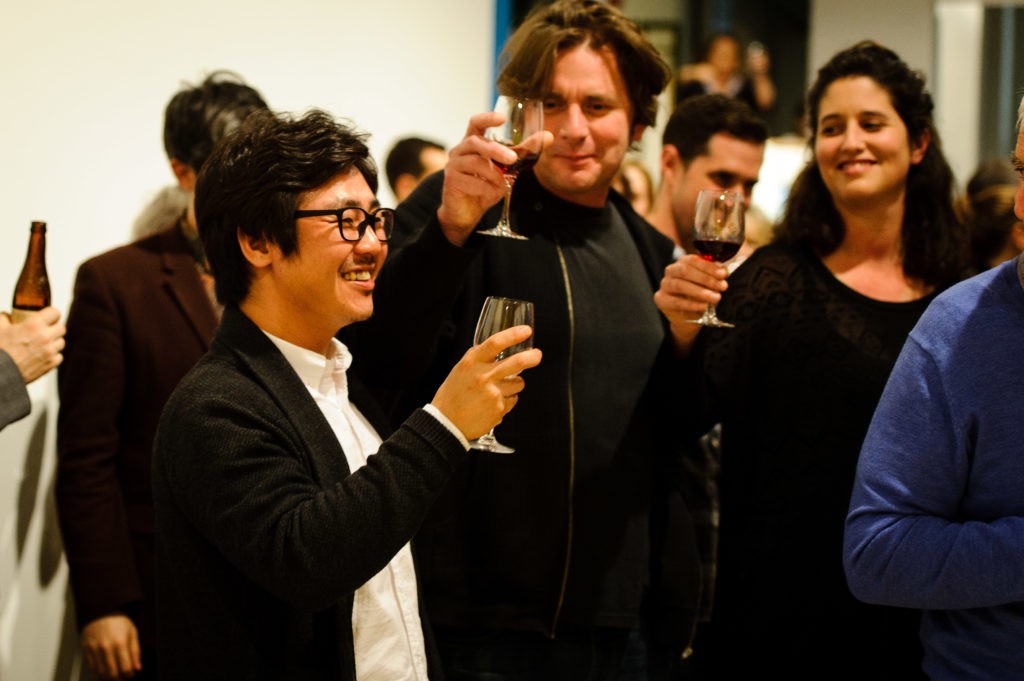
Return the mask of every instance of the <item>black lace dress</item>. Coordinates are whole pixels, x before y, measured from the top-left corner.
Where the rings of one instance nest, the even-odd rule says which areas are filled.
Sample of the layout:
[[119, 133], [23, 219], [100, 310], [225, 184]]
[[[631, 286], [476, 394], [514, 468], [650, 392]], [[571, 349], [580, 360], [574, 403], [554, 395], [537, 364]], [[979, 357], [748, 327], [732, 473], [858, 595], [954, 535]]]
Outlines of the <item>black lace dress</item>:
[[734, 330], [703, 329], [693, 355], [700, 381], [703, 426], [722, 422], [718, 572], [711, 623], [700, 627], [694, 662], [705, 678], [723, 678], [752, 667], [778, 671], [788, 678], [914, 678], [921, 675], [917, 612], [864, 605], [848, 592], [842, 567], [841, 544], [857, 456], [871, 417], [903, 342], [932, 297], [908, 303], [887, 303], [868, 298], [841, 284], [812, 252], [773, 244], [759, 250], [734, 273], [718, 310], [720, 318], [736, 323]]

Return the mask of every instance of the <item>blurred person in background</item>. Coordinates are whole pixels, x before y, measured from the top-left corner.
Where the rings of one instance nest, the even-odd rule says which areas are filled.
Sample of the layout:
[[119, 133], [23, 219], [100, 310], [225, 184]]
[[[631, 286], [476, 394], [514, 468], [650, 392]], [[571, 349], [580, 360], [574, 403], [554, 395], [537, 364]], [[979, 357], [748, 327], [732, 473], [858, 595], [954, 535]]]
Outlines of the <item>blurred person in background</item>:
[[198, 237], [192, 196], [198, 172], [217, 142], [252, 112], [268, 108], [260, 94], [232, 73], [215, 71], [197, 86], [186, 86], [169, 101], [164, 115], [164, 144], [172, 172], [189, 202], [147, 237], [86, 260], [78, 269], [67, 323], [69, 348], [58, 376], [59, 396], [56, 501], [68, 562], [84, 661], [102, 679], [153, 678], [155, 653], [154, 608], [154, 526], [151, 484], [151, 460], [155, 431], [163, 406], [180, 379], [208, 349], [220, 312], [213, 299], [213, 281]]
[[764, 122], [743, 102], [718, 94], [703, 94], [684, 100], [674, 110], [663, 132], [661, 158], [661, 181], [649, 219], [652, 225], [676, 243], [676, 257], [693, 251], [693, 227], [697, 196], [703, 189], [718, 189], [739, 192], [749, 204], [754, 187], [758, 183], [767, 132]]
[[397, 141], [388, 152], [385, 163], [385, 174], [397, 204], [404, 200], [424, 178], [444, 168], [448, 157], [444, 147], [439, 143], [417, 137], [407, 137]]
[[971, 266], [974, 272], [981, 272], [1017, 256], [1024, 250], [1024, 224], [1015, 213], [1015, 202], [1019, 187], [1019, 178], [1011, 162], [1001, 158], [987, 161], [980, 165], [967, 183], [966, 192], [957, 200], [956, 209], [970, 236]]
[[139, 212], [132, 224], [132, 239], [136, 240], [161, 230], [187, 210], [191, 199], [191, 192], [183, 190], [179, 184], [165, 186], [158, 190]]
[[698, 63], [685, 65], [680, 68], [676, 88], [676, 104], [693, 95], [716, 93], [741, 100], [762, 116], [775, 106], [776, 92], [770, 73], [770, 59], [762, 44], [755, 41], [748, 46], [746, 70], [742, 60], [742, 52], [739, 40], [732, 33], [714, 33], [707, 39], [701, 52], [701, 59]]
[[623, 163], [611, 186], [628, 200], [636, 213], [642, 217], [647, 217], [653, 205], [654, 197], [654, 191], [652, 178], [644, 163], [639, 159], [627, 158]]
[[[675, 258], [694, 252], [693, 228], [697, 196], [702, 189], [733, 190], [743, 195], [748, 205], [754, 188], [758, 182], [767, 129], [763, 121], [744, 102], [719, 94], [702, 94], [686, 99], [675, 108], [663, 131], [661, 157], [661, 181], [653, 210], [648, 217], [653, 226], [676, 243]], [[715, 426], [699, 440], [686, 441], [686, 446], [692, 448], [686, 461], [691, 474], [683, 478], [693, 485], [688, 493], [701, 551], [703, 585], [698, 616], [701, 621], [709, 619], [713, 601], [717, 551], [718, 513], [717, 475], [720, 468], [720, 426]], [[758, 221], [747, 209], [744, 244], [739, 253], [727, 264], [732, 269], [764, 242], [763, 229], [757, 229]]]

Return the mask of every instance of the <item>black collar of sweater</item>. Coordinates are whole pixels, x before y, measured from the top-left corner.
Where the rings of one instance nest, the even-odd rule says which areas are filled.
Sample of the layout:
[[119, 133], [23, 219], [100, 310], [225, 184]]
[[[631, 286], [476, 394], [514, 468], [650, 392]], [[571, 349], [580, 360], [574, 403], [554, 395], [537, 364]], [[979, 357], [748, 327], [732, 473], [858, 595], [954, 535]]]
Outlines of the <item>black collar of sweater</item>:
[[540, 235], [565, 243], [584, 240], [596, 230], [609, 225], [611, 218], [611, 207], [609, 202], [599, 208], [585, 206], [567, 201], [556, 196], [542, 187], [533, 172], [526, 172], [520, 175], [514, 186], [512, 202], [516, 214], [515, 227], [526, 236]]

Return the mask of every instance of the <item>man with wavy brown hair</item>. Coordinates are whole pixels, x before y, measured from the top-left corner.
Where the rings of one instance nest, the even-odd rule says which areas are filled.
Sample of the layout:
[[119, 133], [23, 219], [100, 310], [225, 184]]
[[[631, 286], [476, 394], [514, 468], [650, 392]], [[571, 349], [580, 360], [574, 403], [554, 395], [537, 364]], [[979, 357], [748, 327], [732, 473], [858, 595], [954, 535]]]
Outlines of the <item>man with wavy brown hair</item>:
[[626, 200], [610, 188], [628, 150], [655, 119], [658, 95], [670, 79], [669, 68], [635, 23], [607, 4], [585, 0], [563, 0], [534, 9], [505, 46], [499, 91], [543, 100], [547, 143], [534, 168], [519, 174], [511, 199], [511, 225], [529, 240], [495, 238], [474, 234], [496, 223], [506, 185], [496, 164], [514, 161], [514, 152], [484, 138], [485, 129], [502, 121], [499, 113], [472, 116], [464, 139], [451, 150], [445, 172], [426, 179], [399, 207], [395, 257], [381, 272], [378, 313], [367, 323], [374, 342], [360, 349], [361, 361], [374, 361], [378, 377], [390, 376], [399, 392], [399, 412], [417, 403], [441, 371], [470, 346], [482, 301], [491, 294], [535, 301], [537, 344], [546, 361], [531, 374], [531, 389], [498, 429], [501, 441], [517, 449], [511, 456], [479, 453], [449, 483], [417, 538], [424, 596], [449, 680], [520, 679], [647, 678], [640, 636], [665, 665], [686, 648], [697, 580], [690, 518], [677, 487], [678, 443], [671, 433], [677, 394], [671, 388], [673, 368], [666, 327], [651, 298], [672, 255], [672, 243], [636, 214]]

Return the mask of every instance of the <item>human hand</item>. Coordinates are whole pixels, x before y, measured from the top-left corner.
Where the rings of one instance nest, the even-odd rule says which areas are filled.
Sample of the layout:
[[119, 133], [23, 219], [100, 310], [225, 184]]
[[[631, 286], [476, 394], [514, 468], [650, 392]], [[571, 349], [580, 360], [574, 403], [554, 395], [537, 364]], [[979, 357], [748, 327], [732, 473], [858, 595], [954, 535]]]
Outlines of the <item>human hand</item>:
[[529, 326], [521, 325], [504, 330], [489, 337], [486, 341], [469, 349], [451, 371], [433, 398], [432, 403], [471, 441], [493, 429], [515, 405], [526, 383], [519, 374], [524, 370], [538, 365], [541, 360], [541, 350], [533, 348], [514, 354], [498, 362], [493, 360], [501, 351], [525, 340], [533, 333]]
[[18, 324], [13, 324], [8, 313], [0, 313], [0, 348], [12, 358], [26, 383], [30, 383], [61, 363], [63, 359], [61, 352], [65, 346], [65, 326], [60, 321], [60, 313], [54, 307], [46, 307]]
[[137, 630], [131, 619], [123, 615], [117, 614], [98, 618], [85, 625], [81, 631], [80, 638], [84, 661], [93, 672], [106, 681], [119, 681], [132, 678], [142, 669], [141, 660], [141, 652]]
[[723, 264], [706, 260], [698, 255], [688, 254], [666, 267], [664, 276], [654, 297], [655, 304], [668, 320], [677, 349], [682, 355], [688, 353], [702, 327], [688, 322], [700, 317], [710, 303], [717, 304], [721, 299], [721, 293], [728, 288], [727, 278], [728, 270]]
[[767, 52], [761, 44], [755, 42], [750, 45], [747, 50], [747, 71], [753, 76], [764, 76], [769, 73], [770, 65], [770, 60]]
[[487, 112], [471, 117], [464, 140], [450, 150], [448, 162], [445, 169], [442, 201], [437, 213], [442, 230], [449, 241], [456, 245], [463, 245], [486, 211], [505, 196], [505, 182], [502, 173], [490, 160], [511, 164], [518, 158], [515, 152], [505, 146], [484, 137], [487, 128], [500, 124], [505, 118], [496, 112]]

